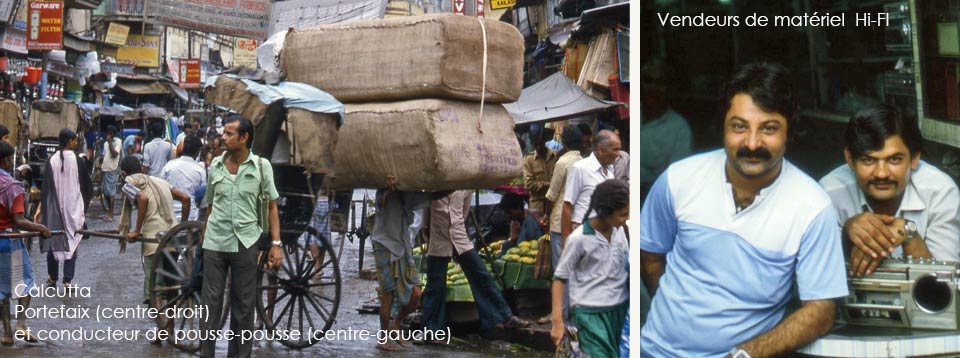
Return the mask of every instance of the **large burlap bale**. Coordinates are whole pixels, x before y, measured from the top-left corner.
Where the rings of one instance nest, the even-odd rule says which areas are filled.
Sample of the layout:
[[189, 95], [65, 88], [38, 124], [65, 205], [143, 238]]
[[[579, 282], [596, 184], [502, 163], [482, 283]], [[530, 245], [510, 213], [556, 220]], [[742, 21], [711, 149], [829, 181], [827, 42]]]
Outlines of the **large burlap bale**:
[[0, 123], [9, 129], [9, 142], [15, 147], [20, 144], [21, 136], [22, 135], [21, 131], [25, 124], [22, 111], [17, 102], [10, 100], [0, 101]]
[[262, 102], [259, 97], [247, 91], [247, 86], [239, 79], [231, 78], [224, 76], [219, 76], [213, 86], [205, 88], [204, 93], [204, 97], [208, 103], [223, 106], [231, 109], [248, 119], [256, 126], [262, 121], [266, 114], [268, 105]]
[[290, 144], [290, 163], [302, 166], [308, 171], [314, 173], [328, 173], [334, 171], [334, 153], [338, 138], [337, 123], [339, 119], [339, 114], [318, 113], [296, 108], [289, 108], [288, 111], [285, 131]]
[[79, 127], [81, 118], [80, 110], [77, 104], [71, 101], [59, 100], [42, 100], [33, 102], [29, 117], [29, 135], [30, 139], [34, 140], [42, 138], [58, 138], [60, 130], [64, 128], [68, 128], [77, 131]]
[[[367, 102], [421, 98], [449, 98], [477, 101], [481, 99], [483, 60], [483, 31], [477, 18], [448, 14], [429, 15], [380, 20], [369, 20], [341, 23], [288, 32], [281, 56], [281, 65], [289, 81], [307, 83], [329, 93], [342, 102]], [[524, 42], [519, 31], [509, 24], [493, 20], [482, 20], [486, 31], [488, 61], [485, 100], [491, 103], [515, 102], [522, 90]]]
[[486, 105], [481, 125], [482, 133], [477, 129], [480, 106], [476, 103], [447, 100], [415, 100], [402, 102], [347, 105], [345, 121], [339, 132], [335, 155], [334, 187], [339, 189], [383, 187], [389, 174], [397, 178], [399, 190], [446, 190], [494, 187], [508, 183], [522, 173], [522, 155], [513, 131], [513, 120], [501, 105]]

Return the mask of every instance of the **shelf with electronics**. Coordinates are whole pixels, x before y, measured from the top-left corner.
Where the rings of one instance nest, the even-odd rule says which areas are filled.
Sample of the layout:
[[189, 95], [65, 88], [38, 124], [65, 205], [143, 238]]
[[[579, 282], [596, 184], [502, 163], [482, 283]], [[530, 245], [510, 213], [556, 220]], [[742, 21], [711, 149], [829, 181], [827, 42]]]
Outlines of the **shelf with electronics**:
[[814, 104], [802, 113], [806, 117], [836, 123], [846, 123], [854, 112], [865, 106], [881, 102], [895, 105], [907, 115], [918, 118], [924, 137], [928, 140], [954, 147], [960, 147], [960, 33], [960, 0], [896, 1], [872, 1], [854, 2], [846, 0], [808, 0], [805, 5], [808, 12], [846, 12], [848, 21], [857, 13], [886, 13], [889, 19], [883, 26], [848, 26], [841, 28], [808, 28], [807, 34], [810, 48], [810, 64], [813, 74], [809, 82], [814, 94]]

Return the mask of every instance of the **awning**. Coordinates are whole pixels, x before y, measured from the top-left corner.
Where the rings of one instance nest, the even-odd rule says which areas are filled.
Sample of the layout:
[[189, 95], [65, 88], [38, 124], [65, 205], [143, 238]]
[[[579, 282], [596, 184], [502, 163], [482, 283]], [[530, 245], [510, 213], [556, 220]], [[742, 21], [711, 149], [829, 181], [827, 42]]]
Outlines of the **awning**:
[[166, 84], [171, 93], [175, 94], [179, 98], [184, 101], [188, 101], [189, 97], [187, 92], [185, 89], [181, 88], [176, 84], [168, 82]]
[[545, 79], [529, 87], [523, 89], [517, 102], [503, 104], [514, 120], [516, 124], [527, 124], [552, 121], [557, 121], [602, 111], [611, 107], [625, 105], [619, 102], [599, 100], [586, 93], [578, 86], [561, 73], [557, 72]]
[[156, 81], [152, 81], [150, 82], [118, 82], [117, 87], [126, 92], [137, 95], [147, 95], [168, 94], [170, 93], [167, 87], [161, 83]]

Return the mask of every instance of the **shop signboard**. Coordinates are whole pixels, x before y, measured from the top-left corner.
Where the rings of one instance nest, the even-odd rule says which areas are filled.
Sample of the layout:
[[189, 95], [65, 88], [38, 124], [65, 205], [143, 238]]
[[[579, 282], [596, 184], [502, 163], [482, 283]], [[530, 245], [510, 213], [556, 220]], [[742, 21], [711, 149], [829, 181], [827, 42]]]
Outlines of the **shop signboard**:
[[233, 66], [245, 66], [251, 68], [257, 68], [257, 56], [256, 49], [259, 41], [255, 40], [238, 38], [235, 43], [235, 46], [233, 54]]
[[29, 53], [26, 46], [26, 35], [25, 31], [11, 27], [7, 27], [3, 33], [2, 45], [0, 48], [6, 51], [25, 55]]
[[516, 4], [516, 0], [490, 0], [491, 2], [491, 9], [495, 10], [504, 9], [510, 8], [515, 6]]
[[126, 44], [129, 33], [130, 27], [117, 23], [110, 23], [109, 27], [104, 39], [104, 42], [120, 46], [124, 46]]
[[117, 60], [122, 63], [132, 64], [141, 67], [159, 67], [160, 36], [148, 35], [129, 35], [125, 45], [117, 50]]
[[269, 30], [270, 35], [292, 28], [303, 28], [349, 21], [383, 18], [387, 7], [388, 0], [360, 0], [342, 1], [320, 0], [287, 0], [274, 2], [271, 10]]
[[44, 1], [30, 0], [28, 3], [27, 26], [27, 48], [30, 50], [56, 50], [62, 48], [63, 18], [63, 1]]
[[465, 1], [467, 0], [453, 0], [453, 11], [455, 14], [464, 15], [465, 13]]
[[267, 39], [269, 29], [272, 0], [151, 0], [146, 2], [146, 15], [162, 25], [191, 29], [195, 31], [256, 39]]
[[182, 88], [200, 88], [201, 76], [201, 59], [179, 59], [179, 86]]
[[135, 66], [126, 64], [110, 63], [105, 62], [101, 62], [100, 66], [102, 72], [122, 74], [134, 74], [135, 72], [134, 70]]
[[48, 71], [70, 79], [76, 79], [77, 71], [75, 67], [68, 64], [54, 61], [47, 62], [46, 70]]

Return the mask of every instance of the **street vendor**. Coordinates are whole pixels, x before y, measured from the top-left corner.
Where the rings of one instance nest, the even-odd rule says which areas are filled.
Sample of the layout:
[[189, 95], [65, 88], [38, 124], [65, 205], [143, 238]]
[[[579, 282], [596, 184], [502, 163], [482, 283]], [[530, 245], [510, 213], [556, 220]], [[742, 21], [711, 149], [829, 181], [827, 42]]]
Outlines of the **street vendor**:
[[446, 286], [447, 266], [453, 256], [456, 256], [474, 295], [476, 306], [479, 316], [481, 328], [488, 329], [499, 324], [506, 328], [520, 328], [530, 326], [529, 322], [520, 319], [513, 315], [502, 294], [495, 285], [492, 277], [484, 265], [480, 256], [467, 235], [465, 224], [470, 207], [470, 191], [462, 190], [449, 193], [444, 192], [442, 198], [433, 199], [424, 225], [428, 227], [427, 280], [426, 290], [423, 295], [422, 304], [423, 309], [422, 320], [425, 328], [436, 331], [446, 330], [444, 315], [446, 311]]
[[[788, 70], [780, 65], [763, 63], [743, 66], [726, 86], [722, 149], [693, 156], [672, 164], [653, 184], [640, 215], [640, 265], [645, 283], [654, 300], [641, 332], [640, 357], [768, 357], [785, 355], [827, 333], [833, 325], [836, 298], [848, 296], [836, 211], [821, 186], [784, 158], [790, 130], [796, 128], [797, 110]], [[783, 314], [795, 282], [803, 306], [788, 316]]]
[[[409, 228], [414, 222], [415, 212], [430, 206], [431, 192], [402, 192], [396, 190], [396, 180], [394, 176], [386, 176], [386, 188], [377, 191], [377, 214], [372, 233], [373, 248], [378, 276], [380, 303], [380, 330], [399, 330], [401, 323], [405, 317], [416, 310], [419, 305], [421, 293], [421, 286], [412, 253], [412, 238]], [[396, 351], [407, 344], [402, 341], [395, 342], [387, 340], [378, 344], [379, 349], [387, 351]]]
[[579, 342], [582, 350], [594, 357], [618, 357], [622, 332], [628, 308], [629, 297], [628, 244], [623, 226], [629, 215], [629, 188], [621, 181], [612, 179], [598, 184], [591, 197], [589, 210], [598, 213], [572, 232], [561, 255], [560, 262], [555, 270], [552, 288], [552, 323], [551, 334], [554, 344], [559, 345], [564, 335], [563, 298], [568, 294], [571, 308], [570, 319], [579, 329]]
[[946, 261], [960, 261], [960, 191], [950, 176], [921, 159], [923, 139], [915, 119], [903, 115], [895, 107], [884, 105], [865, 109], [852, 116], [846, 128], [844, 155], [846, 162], [819, 181], [837, 209], [845, 243], [850, 244], [850, 275], [857, 276], [870, 274], [884, 257], [907, 255], [917, 258], [933, 258]]
[[[14, 344], [14, 334], [10, 326], [10, 301], [15, 299], [25, 310], [30, 304], [31, 298], [28, 293], [35, 285], [34, 274], [24, 238], [12, 238], [10, 239], [0, 239], [0, 285], [0, 317], [3, 323], [4, 333], [0, 340], [0, 344], [7, 346]], [[11, 174], [13, 167], [15, 149], [5, 141], [0, 141], [0, 231], [21, 230], [39, 232], [43, 237], [50, 238], [51, 232], [47, 227], [25, 220], [25, 192], [21, 183], [13, 178]], [[16, 326], [16, 337], [35, 344], [38, 340], [28, 333], [26, 325], [26, 315], [20, 314]]]
[[524, 241], [535, 241], [545, 234], [544, 228], [540, 224], [544, 217], [542, 213], [534, 209], [525, 209], [523, 197], [513, 193], [506, 193], [501, 198], [499, 205], [502, 210], [506, 213], [510, 219], [510, 235], [508, 240], [502, 245], [501, 254], [505, 253], [511, 248]]
[[[124, 197], [118, 231], [125, 234], [129, 243], [137, 241], [138, 237], [149, 238], [156, 238], [159, 233], [168, 231], [177, 224], [173, 202], [174, 198], [179, 201], [183, 209], [180, 217], [180, 221], [188, 221], [191, 200], [190, 195], [173, 187], [163, 179], [146, 175], [141, 173], [141, 164], [136, 157], [127, 157], [122, 161], [120, 170], [125, 177], [125, 183], [122, 189]], [[162, 255], [157, 255], [158, 243], [143, 242], [142, 247], [142, 268], [144, 273], [143, 294], [144, 303], [148, 303], [152, 307], [160, 307], [160, 297], [154, 302], [149, 302], [149, 282], [150, 272], [154, 264], [154, 260], [162, 259]], [[155, 280], [162, 283], [164, 278], [157, 275]], [[131, 222], [134, 208], [136, 212], [135, 221]], [[159, 344], [160, 340], [156, 340], [152, 343]]]

